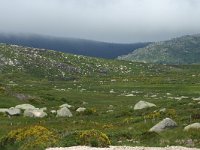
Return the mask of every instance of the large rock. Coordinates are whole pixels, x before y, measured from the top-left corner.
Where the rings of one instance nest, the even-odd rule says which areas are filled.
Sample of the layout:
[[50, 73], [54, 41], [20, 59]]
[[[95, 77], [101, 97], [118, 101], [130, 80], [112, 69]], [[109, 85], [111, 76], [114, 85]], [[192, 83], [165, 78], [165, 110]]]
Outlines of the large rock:
[[70, 105], [66, 103], [67, 104], [64, 104], [58, 107], [62, 108], [65, 107], [70, 108], [73, 106], [71, 105]]
[[83, 112], [87, 109], [83, 107], [79, 107], [76, 111], [77, 112]]
[[184, 130], [187, 131], [191, 129], [200, 129], [200, 123], [195, 123], [191, 124], [185, 127]]
[[196, 98], [191, 98], [196, 101], [200, 101], [200, 97]]
[[144, 101], [139, 101], [139, 102], [135, 104], [134, 109], [134, 110], [138, 110], [151, 107], [156, 107], [156, 105], [155, 104]]
[[0, 108], [0, 113], [6, 113], [8, 109], [9, 108]]
[[21, 104], [14, 107], [16, 108], [24, 110], [31, 109], [35, 109], [35, 107], [33, 105], [29, 104]]
[[16, 116], [21, 114], [21, 110], [17, 108], [12, 107], [10, 108], [5, 112], [10, 116]]
[[170, 118], [166, 118], [164, 119], [160, 122], [154, 126], [148, 131], [153, 132], [161, 132], [167, 129], [176, 127], [177, 125], [177, 123], [171, 119]]
[[46, 115], [47, 117], [47, 112], [46, 114], [43, 110], [39, 109], [26, 109], [24, 112], [24, 116], [27, 117], [41, 118], [45, 117]]
[[57, 110], [57, 117], [72, 117], [72, 113], [70, 111], [67, 107], [63, 107], [59, 110]]

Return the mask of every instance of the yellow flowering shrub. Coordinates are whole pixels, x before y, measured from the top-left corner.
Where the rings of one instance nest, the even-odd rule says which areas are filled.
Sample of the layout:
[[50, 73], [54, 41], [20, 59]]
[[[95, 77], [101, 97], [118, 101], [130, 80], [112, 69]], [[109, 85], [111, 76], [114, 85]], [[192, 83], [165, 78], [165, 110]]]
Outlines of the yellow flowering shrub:
[[80, 132], [79, 137], [80, 143], [81, 145], [85, 145], [95, 147], [109, 147], [110, 143], [111, 144], [109, 139], [106, 134], [103, 133], [97, 130], [91, 129], [93, 130], [88, 130]]
[[174, 118], [176, 118], [177, 114], [176, 115], [176, 110], [174, 109], [168, 109], [166, 112], [167, 117]]
[[14, 144], [19, 145], [19, 148], [17, 149], [24, 150], [33, 150], [37, 149], [37, 150], [41, 149], [45, 149], [45, 148], [53, 145], [57, 142], [57, 138], [54, 133], [49, 130], [46, 128], [45, 127], [36, 125], [36, 126], [22, 128], [22, 129], [13, 130], [8, 133], [5, 137], [1, 139], [1, 146], [2, 146], [6, 147], [7, 145]]
[[160, 112], [150, 112], [152, 113], [149, 113], [143, 117], [146, 119], [156, 119], [160, 118], [161, 115]]

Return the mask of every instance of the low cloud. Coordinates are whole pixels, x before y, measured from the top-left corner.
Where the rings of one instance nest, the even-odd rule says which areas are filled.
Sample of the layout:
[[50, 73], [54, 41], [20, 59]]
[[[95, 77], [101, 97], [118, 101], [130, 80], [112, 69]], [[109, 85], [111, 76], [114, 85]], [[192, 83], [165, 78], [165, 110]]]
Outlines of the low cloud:
[[0, 27], [0, 32], [11, 33], [30, 33], [43, 34], [57, 36], [82, 38], [113, 42], [129, 42], [152, 41], [159, 41], [186, 34], [191, 34], [200, 33], [200, 0], [13, 0], [0, 0], [0, 18], [1, 22]]

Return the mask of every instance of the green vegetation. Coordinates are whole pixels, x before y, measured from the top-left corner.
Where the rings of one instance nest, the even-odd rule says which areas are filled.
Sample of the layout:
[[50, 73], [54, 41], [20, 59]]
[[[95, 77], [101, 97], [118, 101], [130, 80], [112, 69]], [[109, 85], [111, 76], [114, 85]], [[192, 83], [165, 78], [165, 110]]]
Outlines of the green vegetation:
[[[26, 136], [19, 142], [16, 138], [19, 135], [34, 129], [39, 126], [52, 136], [57, 137], [55, 141], [44, 142], [45, 145], [36, 144], [41, 149], [52, 145], [57, 146], [70, 146], [84, 144], [95, 146], [103, 146], [98, 142], [102, 132], [108, 137], [112, 145], [151, 146], [179, 145], [191, 147], [200, 147], [200, 133], [190, 131], [186, 132], [182, 130], [188, 124], [200, 121], [197, 114], [200, 114], [200, 104], [198, 100], [194, 100], [200, 98], [200, 65], [165, 65], [137, 63], [115, 60], [107, 60], [67, 54], [51, 51], [0, 44], [0, 108], [8, 108], [13, 107], [19, 104], [29, 103], [39, 108], [46, 107], [48, 116], [44, 118], [35, 118], [23, 117], [23, 115], [10, 117], [0, 112], [0, 130], [1, 144], [5, 149], [12, 150], [22, 146], [26, 143], [30, 142], [27, 137], [31, 139], [38, 138], [34, 135]], [[178, 127], [159, 133], [149, 133], [148, 130], [158, 122], [167, 117], [169, 117], [178, 123]], [[58, 110], [60, 105], [67, 103], [73, 107], [69, 108], [73, 115], [72, 117], [60, 118], [50, 112], [53, 110]], [[155, 104], [158, 106], [141, 110], [134, 110], [133, 107], [140, 100], [147, 101]], [[80, 138], [80, 133], [85, 133], [90, 134], [95, 129], [96, 140], [83, 143], [84, 138]], [[79, 113], [75, 111], [80, 107], [85, 107], [87, 111]], [[9, 133], [18, 133], [19, 129], [21, 134], [14, 134], [11, 138]]]
[[106, 134], [103, 133], [97, 130], [93, 130], [95, 129], [91, 130], [88, 130], [80, 132], [79, 138], [81, 145], [86, 145], [94, 147], [107, 147], [111, 144], [109, 139]]

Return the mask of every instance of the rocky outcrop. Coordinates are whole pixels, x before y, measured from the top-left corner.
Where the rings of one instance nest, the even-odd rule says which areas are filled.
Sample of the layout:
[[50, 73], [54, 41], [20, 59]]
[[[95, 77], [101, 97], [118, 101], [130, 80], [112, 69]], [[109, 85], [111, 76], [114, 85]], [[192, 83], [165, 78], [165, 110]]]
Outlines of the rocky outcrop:
[[34, 106], [30, 104], [21, 104], [14, 107], [22, 110], [31, 109], [35, 109], [35, 106]]
[[7, 108], [0, 108], [0, 113], [7, 113], [5, 112], [9, 109]]
[[21, 110], [17, 108], [12, 107], [10, 108], [5, 112], [10, 116], [17, 116], [21, 114]]
[[176, 127], [177, 125], [177, 123], [171, 119], [170, 118], [166, 118], [164, 119], [160, 122], [154, 126], [148, 131], [153, 132], [161, 132], [167, 129]]
[[27, 117], [41, 118], [45, 117], [46, 115], [47, 117], [47, 112], [46, 114], [43, 110], [39, 109], [26, 109], [24, 112], [24, 116]]
[[138, 110], [151, 107], [156, 107], [156, 105], [155, 104], [144, 101], [139, 101], [139, 102], [135, 104], [134, 109], [134, 110]]
[[185, 127], [184, 130], [187, 131], [191, 129], [200, 129], [200, 123], [195, 123], [191, 124]]

